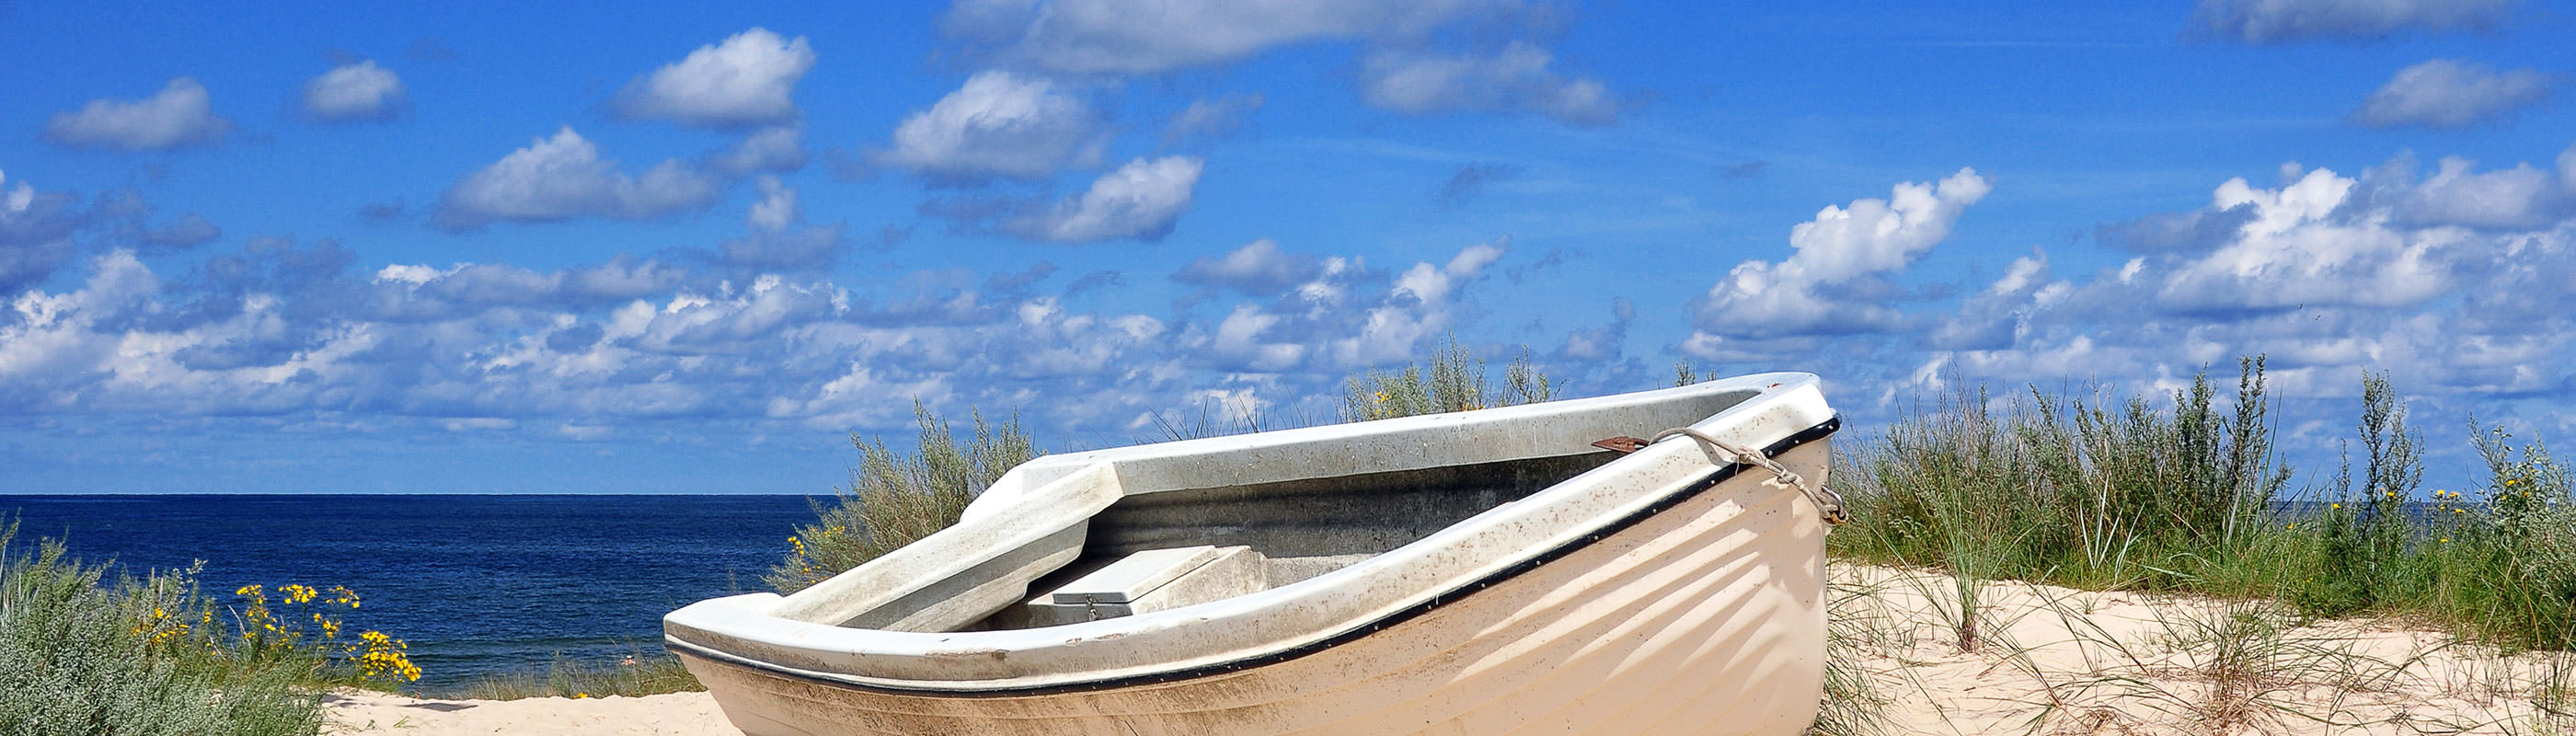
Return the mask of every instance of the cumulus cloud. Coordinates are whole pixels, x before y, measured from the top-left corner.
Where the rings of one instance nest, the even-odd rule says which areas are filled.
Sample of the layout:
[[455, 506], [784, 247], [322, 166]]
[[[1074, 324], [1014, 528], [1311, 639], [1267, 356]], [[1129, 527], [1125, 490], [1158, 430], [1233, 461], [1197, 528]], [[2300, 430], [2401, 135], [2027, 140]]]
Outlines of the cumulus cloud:
[[231, 121], [213, 114], [209, 92], [193, 78], [180, 77], [170, 80], [156, 95], [138, 100], [95, 99], [75, 111], [54, 113], [45, 127], [46, 140], [71, 147], [131, 150], [164, 150], [219, 143], [233, 126]]
[[2094, 232], [2096, 242], [2109, 247], [2140, 253], [2151, 253], [2182, 250], [2206, 251], [2233, 239], [2255, 215], [2252, 206], [2238, 206], [2223, 210], [2199, 210], [2150, 214], [2135, 220], [2099, 225]]
[[746, 136], [708, 158], [707, 169], [731, 177], [737, 177], [764, 172], [791, 172], [801, 169], [809, 158], [802, 145], [803, 126], [799, 123], [761, 129]]
[[809, 270], [829, 270], [844, 248], [846, 223], [817, 226], [806, 224], [798, 200], [798, 191], [772, 176], [762, 176], [756, 181], [762, 196], [749, 208], [746, 220], [750, 233], [725, 241], [719, 248], [720, 258], [724, 264], [760, 269]]
[[[1487, 277], [1493, 265], [1508, 252], [1508, 239], [1467, 246], [1443, 262], [1421, 262], [1393, 275], [1367, 268], [1359, 259], [1339, 256], [1321, 258], [1304, 282], [1280, 291], [1275, 301], [1232, 305], [1214, 325], [1188, 324], [1178, 346], [1202, 354], [1219, 370], [1267, 373], [1303, 370], [1339, 371], [1411, 359], [1422, 345], [1455, 327], [1470, 310], [1461, 296], [1466, 287]], [[1185, 267], [1186, 282], [1205, 282], [1227, 277], [1265, 291], [1291, 268], [1282, 268], [1275, 245], [1263, 241], [1242, 247], [1224, 259]]]
[[42, 282], [74, 257], [75, 248], [71, 234], [88, 219], [86, 214], [76, 211], [74, 199], [68, 194], [36, 191], [28, 182], [19, 181], [12, 186], [5, 171], [0, 171], [0, 295], [12, 294]]
[[2501, 24], [2517, 4], [2517, 0], [2200, 0], [2194, 11], [2194, 24], [2201, 30], [2221, 38], [2249, 43], [2277, 43], [2323, 38], [2366, 40], [2384, 38], [2410, 31], [2485, 30]]
[[995, 177], [1030, 181], [1047, 178], [1068, 167], [1087, 167], [1099, 164], [1105, 142], [1100, 117], [1086, 101], [1045, 79], [1026, 78], [1002, 71], [978, 73], [928, 109], [909, 116], [895, 131], [893, 147], [879, 154], [879, 162], [904, 169], [936, 184], [975, 184]]
[[1444, 264], [1418, 263], [1398, 276], [1385, 304], [1369, 309], [1357, 333], [1331, 341], [1331, 353], [1342, 366], [1377, 365], [1412, 359], [1420, 345], [1453, 325], [1453, 292], [1479, 278], [1508, 251], [1508, 240], [1466, 247]]
[[2087, 276], [2053, 277], [2043, 253], [2015, 261], [2002, 278], [1943, 315], [1922, 346], [1931, 349], [1912, 383], [1933, 387], [1942, 373], [1974, 380], [2018, 382], [2088, 375], [2138, 386], [2169, 387], [2202, 367], [2247, 355], [2269, 355], [2275, 392], [2292, 397], [2346, 397], [2363, 369], [2393, 371], [2421, 395], [2461, 397], [2562, 397], [2576, 393], [2576, 375], [2560, 368], [2576, 345], [2576, 318], [2564, 309], [2576, 289], [2562, 274], [2576, 267], [2576, 187], [2568, 186], [2576, 158], [2562, 152], [2560, 171], [2528, 164], [2482, 169], [2466, 158], [2444, 157], [2427, 177], [2413, 157], [2403, 155], [2354, 176], [2287, 166], [2281, 185], [2262, 188], [2234, 178], [2215, 187], [2206, 208], [2158, 216], [2165, 221], [2222, 221], [2230, 227], [2196, 229], [2191, 247], [2138, 249], [2138, 256]]
[[1000, 225], [1003, 232], [1031, 239], [1059, 242], [1089, 242], [1123, 239], [1156, 241], [1168, 234], [1181, 214], [1191, 206], [1196, 183], [1203, 169], [1203, 161], [1197, 157], [1172, 156], [1155, 159], [1136, 159], [1096, 179], [1086, 192], [1057, 202], [1038, 211], [1012, 217]]
[[1532, 44], [1516, 41], [1489, 55], [1452, 55], [1424, 52], [1382, 51], [1371, 54], [1362, 65], [1361, 76], [1363, 98], [1372, 104], [1406, 114], [1423, 115], [1464, 111], [1537, 113], [1576, 125], [1595, 126], [1616, 122], [1619, 103], [1597, 79], [1570, 77], [1553, 70], [1554, 54]]
[[991, 61], [1071, 74], [1143, 74], [1236, 61], [1271, 48], [1323, 39], [1419, 36], [1451, 22], [1508, 8], [1508, 4], [1481, 0], [1337, 0], [1174, 3], [1145, 0], [959, 0], [941, 19], [945, 33]]
[[2008, 348], [2028, 332], [2032, 312], [2055, 305], [2069, 288], [2065, 283], [2052, 281], [2046, 253], [2035, 251], [2032, 255], [2015, 259], [2006, 268], [2005, 274], [1976, 294], [1969, 297], [1953, 315], [1927, 335], [1926, 342], [1933, 347], [1946, 350], [1986, 350]]
[[2354, 204], [2383, 208], [2403, 224], [2436, 226], [2453, 225], [2487, 229], [2521, 229], [2541, 227], [2576, 212], [2576, 166], [2576, 146], [2560, 156], [2560, 166], [2556, 171], [2544, 170], [2523, 162], [2511, 168], [2479, 171], [2474, 160], [2448, 156], [2439, 161], [2432, 176], [2418, 181], [2414, 156], [2404, 154], [2362, 174], [2360, 191], [2354, 193]]
[[315, 120], [328, 122], [389, 120], [399, 116], [408, 103], [405, 87], [394, 72], [380, 67], [371, 59], [340, 65], [306, 82], [302, 90], [302, 100], [305, 114]]
[[719, 196], [720, 190], [715, 180], [677, 160], [668, 160], [636, 177], [618, 171], [614, 161], [602, 159], [595, 145], [566, 125], [550, 138], [540, 138], [448, 187], [431, 218], [443, 229], [468, 230], [496, 222], [549, 222], [587, 216], [621, 219], [648, 219], [705, 207]]
[[1636, 309], [1632, 301], [1624, 297], [1615, 297], [1612, 302], [1612, 320], [1602, 326], [1574, 330], [1567, 335], [1553, 355], [1559, 358], [1579, 362], [1594, 363], [1616, 359], [1621, 356], [1628, 331], [1635, 319]]
[[791, 122], [801, 114], [791, 98], [796, 83], [812, 68], [816, 57], [804, 37], [789, 39], [757, 26], [729, 37], [718, 44], [700, 47], [681, 60], [631, 80], [613, 99], [612, 108], [630, 118], [664, 119], [687, 126], [721, 129], [736, 129]]
[[[1479, 313], [1464, 293], [1491, 271], [1504, 245], [1479, 245], [1393, 273], [1363, 268], [1356, 259], [1299, 257], [1317, 264], [1266, 278], [1310, 277], [1277, 295], [1252, 297], [1238, 320], [1230, 306], [1170, 318], [1076, 307], [1071, 295], [1116, 280], [1113, 272], [1090, 273], [1057, 291], [1052, 264], [987, 273], [961, 268], [920, 271], [853, 290], [814, 274], [786, 274], [691, 258], [668, 262], [630, 258], [545, 272], [496, 262], [359, 264], [356, 254], [334, 243], [252, 238], [239, 251], [210, 255], [168, 279], [126, 250], [81, 260], [65, 288], [34, 286], [0, 300], [0, 407], [22, 413], [158, 416], [183, 421], [254, 414], [268, 426], [322, 428], [364, 424], [390, 432], [472, 430], [540, 439], [620, 433], [635, 425], [883, 431], [908, 425], [916, 397], [952, 414], [970, 405], [1025, 408], [1034, 423], [1112, 433], [1135, 417], [1220, 396], [1232, 404], [1261, 407], [1318, 395], [1358, 360], [1392, 360]], [[791, 185], [756, 179], [762, 195], [744, 218], [754, 235], [796, 233], [802, 225]], [[38, 191], [20, 208], [0, 208], [0, 218], [22, 217], [50, 206], [55, 196]]]
[[2403, 68], [2351, 113], [2355, 122], [2370, 127], [2402, 127], [2462, 128], [2499, 119], [2546, 99], [2557, 80], [2550, 75], [2530, 68], [2497, 72], [2483, 65], [2449, 59], [2434, 59]]
[[2401, 156], [2355, 178], [2324, 169], [2310, 170], [2282, 187], [2265, 190], [2235, 178], [2217, 187], [2207, 212], [2241, 211], [2244, 223], [2212, 250], [2152, 264], [2165, 272], [2154, 295], [2168, 309], [2234, 312], [2341, 306], [2393, 308], [2414, 307], [2459, 290], [2463, 284], [2490, 269], [2499, 235], [2548, 230], [2576, 213], [2576, 187], [2567, 171], [2550, 172], [2527, 164], [2479, 172], [2474, 161], [2452, 156], [2440, 161], [2431, 177], [2418, 179], [2413, 157]]
[[1847, 298], [1845, 286], [1900, 269], [1948, 237], [1959, 216], [1991, 190], [1991, 182], [1965, 167], [1937, 183], [1898, 183], [1888, 199], [1864, 198], [1846, 206], [1827, 206], [1812, 221], [1794, 226], [1789, 239], [1795, 253], [1780, 263], [1752, 260], [1738, 264], [1695, 305], [1698, 345], [1708, 355], [1712, 339], [1752, 339], [1890, 331], [1902, 328], [1906, 320], [1896, 309], [1867, 300]]
[[1283, 251], [1274, 240], [1263, 237], [1218, 257], [1199, 257], [1172, 276], [1179, 283], [1230, 289], [1251, 296], [1275, 296], [1321, 276], [1323, 269], [1323, 260], [1313, 255]]

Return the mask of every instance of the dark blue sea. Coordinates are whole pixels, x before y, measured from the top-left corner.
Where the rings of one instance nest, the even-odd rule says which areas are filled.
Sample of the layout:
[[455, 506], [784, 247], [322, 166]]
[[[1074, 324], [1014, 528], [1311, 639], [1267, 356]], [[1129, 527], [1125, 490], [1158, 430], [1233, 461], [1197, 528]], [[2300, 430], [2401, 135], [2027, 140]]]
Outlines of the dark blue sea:
[[497, 673], [541, 670], [556, 657], [597, 662], [634, 654], [660, 654], [660, 616], [676, 608], [707, 597], [765, 590], [760, 575], [780, 558], [795, 524], [810, 522], [814, 514], [804, 496], [538, 495], [216, 495], [0, 496], [0, 523], [13, 516], [21, 523], [16, 545], [31, 545], [40, 537], [61, 539], [73, 555], [91, 563], [112, 560], [131, 571], [179, 569], [203, 560], [202, 590], [222, 601], [244, 584], [346, 586], [363, 596], [362, 607], [344, 616], [351, 627], [380, 630], [407, 641], [425, 691], [436, 692]]

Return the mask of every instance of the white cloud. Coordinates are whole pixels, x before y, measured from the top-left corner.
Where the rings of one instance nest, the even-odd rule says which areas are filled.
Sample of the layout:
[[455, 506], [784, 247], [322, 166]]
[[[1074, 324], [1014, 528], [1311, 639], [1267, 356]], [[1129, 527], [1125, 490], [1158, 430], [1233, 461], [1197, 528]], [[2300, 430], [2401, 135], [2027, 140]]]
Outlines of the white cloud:
[[2420, 225], [2455, 225], [2499, 229], [2540, 227], [2566, 216], [2576, 204], [2576, 181], [2571, 181], [2566, 170], [2556, 174], [2521, 163], [2510, 169], [2476, 172], [2474, 160], [2448, 156], [2439, 161], [2433, 177], [2413, 184], [2413, 158], [2402, 157], [2365, 175], [2366, 186], [2394, 190], [2395, 214], [2406, 223]]
[[1419, 36], [1449, 22], [1510, 7], [1505, 3], [1482, 0], [1246, 0], [1241, 2], [1177, 3], [1154, 0], [958, 0], [941, 21], [946, 34], [970, 44], [996, 61], [1070, 74], [1144, 74], [1240, 60], [1270, 48], [1324, 39]]
[[1356, 333], [1330, 341], [1330, 353], [1344, 368], [1413, 360], [1420, 345], [1454, 325], [1453, 290], [1479, 277], [1508, 250], [1508, 240], [1497, 243], [1470, 245], [1441, 266], [1419, 262], [1397, 278], [1386, 302], [1369, 310]]
[[0, 171], [0, 216], [13, 215], [27, 211], [32, 205], [34, 194], [32, 186], [25, 182], [19, 182], [14, 189], [8, 189], [5, 171]]
[[2250, 43], [2272, 43], [2321, 38], [2378, 39], [2408, 31], [2483, 30], [2500, 24], [2512, 11], [2518, 0], [2200, 0], [2195, 10], [2194, 21], [2203, 30], [2224, 38]]
[[1098, 178], [1084, 194], [1058, 202], [1043, 211], [1014, 218], [1002, 224], [1003, 231], [1026, 238], [1062, 242], [1089, 242], [1119, 239], [1158, 240], [1169, 233], [1179, 216], [1190, 207], [1195, 186], [1203, 169], [1203, 161], [1195, 157], [1173, 156], [1150, 160], [1139, 158]]
[[2016, 259], [2007, 266], [2005, 275], [1965, 301], [1955, 313], [1927, 336], [1927, 343], [1943, 350], [2009, 348], [2029, 332], [2032, 313], [2061, 302], [2072, 288], [2067, 282], [2050, 281], [2050, 270], [2046, 254], [2034, 251], [2033, 255]]
[[2465, 158], [2444, 158], [2430, 177], [2418, 181], [2412, 156], [2400, 156], [2355, 179], [2325, 169], [2284, 168], [2291, 177], [2278, 187], [2257, 187], [2235, 178], [2216, 187], [2201, 215], [2226, 211], [2237, 225], [2206, 248], [2154, 251], [2084, 279], [2051, 281], [2039, 264], [2018, 263], [1991, 287], [1965, 299], [1934, 333], [1928, 363], [1975, 381], [2058, 381], [2070, 376], [2096, 377], [2119, 386], [2172, 387], [2206, 365], [2222, 366], [2239, 355], [2269, 355], [2274, 392], [2287, 397], [2349, 397], [2362, 369], [2392, 371], [2413, 394], [2488, 402], [2483, 414], [2516, 397], [2547, 397], [2558, 404], [2576, 388], [2576, 376], [2563, 369], [2576, 342], [2576, 319], [2564, 307], [2576, 298], [2576, 216], [2563, 175], [2526, 164], [2482, 171]]
[[209, 92], [193, 78], [180, 77], [170, 80], [158, 93], [142, 100], [94, 99], [76, 111], [55, 113], [45, 126], [46, 139], [66, 146], [131, 150], [162, 150], [217, 143], [232, 129], [232, 121], [212, 114]]
[[303, 86], [302, 97], [305, 113], [314, 119], [324, 121], [381, 121], [397, 117], [408, 103], [405, 87], [395, 72], [379, 67], [372, 59], [341, 65], [311, 79]]
[[801, 217], [801, 210], [797, 204], [798, 194], [796, 190], [785, 186], [775, 177], [763, 176], [757, 182], [763, 198], [753, 204], [748, 213], [748, 224], [755, 229], [773, 231], [783, 229], [790, 223]]
[[[1319, 258], [1281, 253], [1275, 244], [1259, 240], [1216, 260], [1203, 259], [1173, 277], [1186, 283], [1223, 277], [1256, 283], [1260, 291], [1245, 294], [1266, 300], [1225, 306], [1215, 324], [1184, 323], [1171, 348], [1222, 371], [1259, 374], [1325, 372], [1336, 378], [1344, 371], [1412, 359], [1427, 341], [1438, 339], [1480, 311], [1462, 296], [1469, 285], [1484, 280], [1509, 250], [1508, 238], [1465, 247], [1445, 261], [1417, 263], [1396, 274], [1368, 269], [1356, 258], [1337, 256]], [[1276, 281], [1301, 273], [1307, 280], [1292, 287], [1276, 288]]]
[[2550, 75], [2530, 68], [2497, 72], [2483, 65], [2448, 59], [2434, 59], [2403, 68], [2351, 113], [2355, 122], [2372, 127], [2417, 126], [2439, 128], [2463, 128], [2498, 119], [2546, 99], [2557, 81]]
[[4, 172], [0, 172], [0, 297], [40, 283], [74, 259], [77, 250], [73, 234], [89, 217], [75, 208], [76, 198], [63, 192], [39, 192], [22, 180], [11, 188]]
[[746, 223], [751, 232], [744, 236], [725, 241], [719, 248], [721, 261], [729, 265], [795, 270], [827, 268], [836, 261], [842, 248], [845, 225], [809, 226], [804, 224], [798, 191], [772, 176], [762, 176], [756, 181], [762, 196], [747, 210]]
[[797, 123], [760, 129], [744, 137], [725, 149], [709, 157], [706, 168], [733, 178], [762, 172], [792, 172], [802, 168], [809, 158], [802, 146], [803, 125]]
[[1529, 112], [1547, 115], [1576, 125], [1605, 125], [1616, 121], [1619, 103], [1598, 80], [1565, 76], [1550, 68], [1555, 60], [1549, 51], [1517, 40], [1490, 55], [1456, 56], [1432, 53], [1383, 51], [1368, 56], [1361, 71], [1362, 93], [1369, 103], [1407, 114], [1422, 115], [1462, 111]]
[[1263, 237], [1216, 258], [1202, 257], [1194, 260], [1173, 276], [1175, 281], [1197, 285], [1228, 288], [1253, 296], [1271, 296], [1281, 294], [1322, 274], [1322, 261], [1311, 255], [1282, 251], [1274, 240]]
[[716, 181], [676, 160], [668, 160], [636, 177], [618, 171], [614, 162], [600, 158], [596, 146], [567, 126], [550, 138], [542, 138], [459, 180], [443, 194], [433, 220], [447, 229], [470, 229], [498, 221], [545, 222], [587, 216], [627, 219], [647, 219], [705, 207], [721, 194]]
[[1713, 344], [1708, 338], [1766, 338], [1807, 335], [1890, 331], [1902, 327], [1903, 316], [1889, 306], [1833, 296], [1825, 288], [1898, 270], [1949, 236], [1956, 219], [1991, 190], [1991, 182], [1965, 168], [1936, 183], [1899, 183], [1888, 199], [1857, 199], [1847, 207], [1827, 206], [1812, 221], [1794, 226], [1789, 239], [1795, 252], [1781, 263], [1753, 260], [1737, 264], [1701, 301], [1697, 308], [1698, 340], [1702, 346]]
[[961, 87], [925, 110], [908, 117], [896, 130], [892, 149], [880, 153], [880, 160], [937, 183], [976, 183], [995, 177], [1028, 180], [1045, 179], [1066, 168], [1098, 165], [1105, 142], [1098, 114], [1083, 99], [1062, 91], [1046, 79], [1025, 78], [999, 70], [975, 74]]
[[[2342, 210], [2357, 192], [2359, 182], [2320, 168], [2279, 189], [2256, 189], [2240, 178], [2223, 183], [2213, 195], [2212, 209], [2252, 206], [2255, 216], [2233, 241], [2201, 257], [2174, 265], [2157, 291], [2157, 300], [2169, 308], [2186, 310], [2277, 309], [2304, 306], [2405, 306], [2423, 303], [2457, 287], [2457, 261], [2480, 244], [2474, 233], [2457, 227], [2405, 227], [2383, 206], [2348, 213]], [[2446, 166], [2446, 174], [2455, 181], [2464, 172], [2465, 161]]]
[[684, 125], [722, 129], [744, 128], [792, 121], [800, 115], [791, 97], [796, 83], [812, 68], [816, 57], [803, 36], [789, 40], [763, 28], [754, 28], [732, 35], [719, 44], [699, 47], [685, 58], [630, 81], [614, 99], [615, 110], [629, 117], [666, 119]]

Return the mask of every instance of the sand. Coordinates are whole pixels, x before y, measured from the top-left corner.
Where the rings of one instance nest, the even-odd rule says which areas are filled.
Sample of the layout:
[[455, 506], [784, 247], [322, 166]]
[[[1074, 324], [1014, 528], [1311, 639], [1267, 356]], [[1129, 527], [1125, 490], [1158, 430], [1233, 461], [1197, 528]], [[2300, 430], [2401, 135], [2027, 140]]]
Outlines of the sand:
[[[1859, 642], [1857, 661], [1885, 703], [1885, 732], [1895, 734], [2522, 734], [2576, 732], [2576, 717], [2546, 715], [2576, 704], [2544, 696], [2576, 692], [2576, 655], [2507, 655], [2456, 643], [2440, 633], [2378, 621], [2301, 622], [2267, 605], [2189, 597], [2082, 591], [2008, 581], [1980, 586], [1977, 647], [1960, 650], [1955, 581], [1945, 575], [1836, 564], [1841, 630]], [[511, 701], [423, 700], [354, 691], [333, 696], [335, 734], [736, 734], [706, 693], [585, 699], [537, 698]]]
[[1957, 585], [1949, 575], [1838, 566], [1849, 630], [1864, 639], [1862, 661], [1880, 697], [1888, 699], [1888, 732], [1906, 734], [2500, 734], [2567, 733], [2576, 721], [2563, 715], [2552, 723], [2542, 705], [2576, 705], [2539, 697], [2576, 688], [2576, 658], [2566, 654], [2506, 656], [2487, 648], [2456, 643], [2444, 634], [2382, 621], [2334, 621], [2305, 624], [2275, 606], [2192, 597], [2092, 592], [2014, 582], [1981, 586], [1980, 640], [1975, 651], [1960, 651], [1956, 611]]
[[334, 725], [325, 728], [324, 734], [402, 734], [421, 736], [460, 734], [559, 734], [567, 736], [740, 736], [741, 732], [724, 719], [711, 695], [703, 692], [677, 693], [641, 697], [571, 698], [532, 698], [506, 701], [421, 699], [345, 690], [332, 695], [328, 713]]

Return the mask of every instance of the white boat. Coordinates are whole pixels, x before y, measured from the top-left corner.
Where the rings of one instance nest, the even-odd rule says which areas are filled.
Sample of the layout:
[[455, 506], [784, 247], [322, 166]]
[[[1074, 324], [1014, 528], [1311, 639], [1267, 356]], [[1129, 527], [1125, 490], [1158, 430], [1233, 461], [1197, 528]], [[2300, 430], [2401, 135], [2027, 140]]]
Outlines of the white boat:
[[750, 594], [700, 601], [665, 617], [666, 644], [713, 694], [730, 720], [750, 736], [837, 734], [1800, 734], [1819, 707], [1824, 651], [1824, 532], [1842, 509], [1823, 483], [1837, 420], [1810, 374], [1772, 373], [1631, 394], [1044, 456], [1013, 469], [974, 501], [958, 524], [792, 595]]

